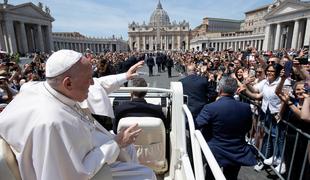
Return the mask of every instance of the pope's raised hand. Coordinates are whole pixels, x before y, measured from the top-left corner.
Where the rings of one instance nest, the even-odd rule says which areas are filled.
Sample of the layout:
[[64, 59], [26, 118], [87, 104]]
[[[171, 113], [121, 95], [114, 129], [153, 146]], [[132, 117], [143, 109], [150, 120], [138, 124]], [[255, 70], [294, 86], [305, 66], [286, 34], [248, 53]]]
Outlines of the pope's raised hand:
[[144, 61], [139, 61], [139, 62], [130, 67], [130, 68], [127, 72], [126, 74], [127, 80], [130, 80], [137, 76], [138, 76], [137, 70], [143, 67], [144, 63]]

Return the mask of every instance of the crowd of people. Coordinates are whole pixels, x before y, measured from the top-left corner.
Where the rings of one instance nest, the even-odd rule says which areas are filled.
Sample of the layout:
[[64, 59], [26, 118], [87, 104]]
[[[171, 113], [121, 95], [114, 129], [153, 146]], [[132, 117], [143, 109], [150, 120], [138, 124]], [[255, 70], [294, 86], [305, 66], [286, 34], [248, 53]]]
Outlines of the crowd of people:
[[[290, 146], [284, 140], [294, 142], [294, 136], [287, 131], [287, 125], [282, 120], [288, 121], [302, 131], [309, 134], [310, 114], [309, 98], [310, 68], [308, 49], [304, 48], [299, 50], [283, 50], [260, 52], [249, 46], [244, 50], [234, 51], [230, 49], [222, 51], [207, 50], [199, 52], [158, 52], [154, 53], [130, 52], [119, 53], [113, 52], [107, 52], [100, 54], [94, 54], [88, 49], [84, 54], [85, 59], [91, 64], [90, 76], [96, 79], [88, 85], [104, 83], [99, 79], [108, 75], [113, 75], [117, 85], [111, 89], [106, 89], [103, 94], [104, 98], [111, 92], [123, 84], [127, 86], [127, 79], [119, 75], [130, 71], [131, 67], [143, 60], [149, 69], [149, 77], [154, 75], [153, 67], [157, 66], [158, 73], [168, 70], [168, 78], [172, 77], [171, 70], [173, 66], [180, 76], [187, 76], [181, 80], [184, 90], [184, 94], [188, 96], [188, 104], [194, 118], [196, 127], [202, 128], [202, 122], [210, 122], [203, 118], [210, 119], [209, 114], [199, 114], [204, 112], [204, 105], [214, 102], [224, 96], [232, 96], [237, 100], [243, 101], [245, 97], [253, 100], [260, 105], [259, 111], [253, 111], [254, 116], [261, 116], [262, 122], [253, 121], [253, 127], [256, 131], [257, 126], [265, 127], [270, 130], [270, 135], [255, 131], [249, 135], [249, 139], [260, 134], [261, 138], [256, 140], [255, 144], [265, 157], [255, 166], [255, 170], [261, 170], [264, 166], [276, 165], [276, 169], [280, 174], [284, 174], [291, 160], [287, 154], [293, 150], [282, 151]], [[22, 89], [28, 88], [28, 82], [49, 80], [49, 75], [47, 69], [47, 60], [52, 56], [44, 53], [35, 53], [31, 62], [21, 66], [18, 57], [0, 53], [0, 90], [1, 104], [9, 104]], [[233, 83], [231, 79], [235, 80], [237, 84], [236, 92], [224, 92], [220, 82]], [[95, 105], [92, 110], [91, 100], [89, 106], [94, 116], [114, 118], [114, 112], [96, 112]], [[310, 151], [305, 143], [296, 150], [303, 152]], [[310, 169], [307, 163], [306, 170]], [[1, 111], [6, 107], [1, 106]], [[302, 138], [302, 142], [308, 141]], [[104, 103], [104, 107], [109, 106]]]

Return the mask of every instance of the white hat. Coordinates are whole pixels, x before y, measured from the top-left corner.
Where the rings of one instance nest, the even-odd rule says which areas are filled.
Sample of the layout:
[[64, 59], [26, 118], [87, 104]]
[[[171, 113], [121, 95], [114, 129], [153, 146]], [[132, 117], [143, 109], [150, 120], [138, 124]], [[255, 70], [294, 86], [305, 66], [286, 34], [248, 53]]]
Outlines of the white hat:
[[48, 59], [46, 63], [46, 77], [55, 77], [63, 73], [69, 69], [76, 63], [80, 60], [83, 55], [82, 54], [72, 50], [60, 50], [58, 51], [53, 53]]

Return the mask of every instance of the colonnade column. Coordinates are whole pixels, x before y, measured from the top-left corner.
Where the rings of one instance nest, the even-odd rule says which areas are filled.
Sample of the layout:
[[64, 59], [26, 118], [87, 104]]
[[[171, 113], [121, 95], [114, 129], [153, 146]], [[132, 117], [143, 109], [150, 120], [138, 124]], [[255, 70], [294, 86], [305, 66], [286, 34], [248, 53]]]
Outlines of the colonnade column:
[[295, 49], [299, 48], [297, 47], [299, 30], [300, 21], [299, 20], [295, 20], [293, 34], [292, 41], [292, 45], [291, 47]]
[[280, 42], [281, 30], [281, 25], [279, 22], [276, 27], [276, 31], [275, 42], [274, 50], [278, 50], [280, 46]]
[[4, 39], [4, 36], [2, 28], [3, 28], [2, 22], [0, 20], [0, 50], [6, 50], [4, 48], [5, 46], [4, 41], [5, 43]]
[[16, 40], [15, 33], [14, 29], [13, 22], [12, 20], [6, 20], [5, 23], [7, 38], [9, 51], [8, 50], [8, 49], [6, 50], [11, 54], [15, 53], [16, 51], [17, 53], [17, 49]]
[[269, 50], [270, 46], [269, 43], [270, 45], [270, 30], [271, 26], [272, 25], [268, 24], [265, 29], [265, 37], [263, 46], [263, 50], [265, 51]]
[[310, 44], [310, 18], [307, 18], [306, 28], [305, 33], [304, 42], [304, 46], [309, 46]]
[[28, 49], [27, 38], [26, 34], [25, 25], [23, 22], [20, 22], [20, 27], [19, 25], [20, 29], [21, 41], [21, 45], [22, 53], [28, 53]]
[[257, 50], [260, 51], [261, 49], [260, 50], [261, 44], [261, 40], [257, 40]]
[[47, 36], [47, 42], [45, 42], [49, 45], [46, 47], [50, 48], [44, 51], [47, 51], [49, 53], [54, 49], [53, 45], [52, 41], [53, 43], [52, 30], [52, 25], [51, 24], [47, 26], [47, 34], [48, 38]]
[[39, 50], [43, 52], [45, 51], [43, 42], [42, 29], [40, 24], [37, 25], [38, 32], [37, 37], [38, 35], [38, 40]]

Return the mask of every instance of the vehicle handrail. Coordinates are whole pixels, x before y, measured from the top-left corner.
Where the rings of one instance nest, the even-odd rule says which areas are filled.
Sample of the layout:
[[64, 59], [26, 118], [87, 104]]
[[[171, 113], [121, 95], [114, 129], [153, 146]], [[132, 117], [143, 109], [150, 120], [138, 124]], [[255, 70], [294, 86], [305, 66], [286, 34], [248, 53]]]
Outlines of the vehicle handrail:
[[174, 92], [170, 89], [159, 88], [147, 87], [122, 87], [117, 91], [115, 92], [126, 92], [135, 90], [138, 91], [145, 91], [158, 92], [172, 93]]
[[185, 171], [183, 172], [185, 172], [185, 176], [187, 180], [195, 179], [194, 174], [190, 171], [189, 170], [193, 169], [191, 168], [191, 164], [189, 158], [187, 154], [183, 154], [183, 156], [181, 157]]
[[218, 180], [224, 180], [226, 179], [223, 173], [214, 156], [212, 152], [209, 147], [204, 138], [199, 130], [196, 130], [195, 133], [195, 135], [200, 145], [206, 159], [211, 170], [213, 174], [215, 179]]
[[[217, 179], [224, 180], [226, 179], [212, 152], [209, 147], [204, 138], [199, 130], [195, 130], [194, 121], [192, 115], [189, 110], [187, 106], [188, 105], [183, 105], [183, 109], [187, 117], [190, 132], [190, 136], [192, 145], [192, 149], [194, 162], [194, 166], [196, 179], [204, 179], [203, 167], [201, 154], [200, 150], [201, 148], [203, 152], [213, 174], [216, 180]], [[194, 149], [197, 149], [200, 148], [198, 152], [196, 150], [194, 154]]]
[[191, 141], [192, 151], [194, 167], [195, 176], [197, 180], [204, 179], [204, 173], [203, 168], [202, 157], [199, 143], [195, 137], [195, 128], [193, 119], [192, 115], [189, 110], [187, 105], [183, 104], [183, 109], [187, 117], [189, 128], [190, 137]]

